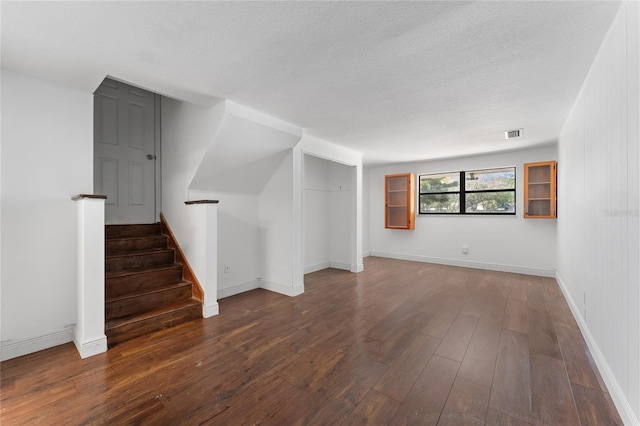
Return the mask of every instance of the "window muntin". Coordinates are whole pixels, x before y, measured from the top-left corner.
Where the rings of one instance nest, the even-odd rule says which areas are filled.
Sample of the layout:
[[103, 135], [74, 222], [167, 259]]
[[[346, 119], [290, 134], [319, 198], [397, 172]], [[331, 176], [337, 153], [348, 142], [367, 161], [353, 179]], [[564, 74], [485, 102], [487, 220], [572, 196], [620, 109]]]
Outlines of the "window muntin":
[[419, 214], [478, 214], [515, 215], [516, 188], [515, 183], [515, 167], [501, 168], [419, 175]]

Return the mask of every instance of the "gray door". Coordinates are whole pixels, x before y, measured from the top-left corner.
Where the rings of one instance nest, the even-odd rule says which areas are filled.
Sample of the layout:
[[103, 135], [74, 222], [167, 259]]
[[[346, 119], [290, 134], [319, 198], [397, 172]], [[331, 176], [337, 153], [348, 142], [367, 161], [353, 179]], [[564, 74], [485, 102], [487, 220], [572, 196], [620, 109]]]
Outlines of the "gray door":
[[156, 221], [156, 188], [155, 175], [156, 151], [155, 94], [111, 79], [105, 79], [94, 95], [94, 193], [108, 196], [105, 205], [105, 220], [107, 224], [144, 223], [152, 223]]

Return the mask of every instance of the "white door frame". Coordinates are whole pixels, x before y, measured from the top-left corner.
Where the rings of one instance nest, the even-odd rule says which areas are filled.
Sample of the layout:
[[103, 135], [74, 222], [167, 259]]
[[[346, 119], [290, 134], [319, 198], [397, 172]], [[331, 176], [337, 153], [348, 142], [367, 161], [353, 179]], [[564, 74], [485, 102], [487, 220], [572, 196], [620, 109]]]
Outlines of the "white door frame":
[[155, 130], [154, 134], [155, 144], [155, 153], [156, 157], [155, 166], [155, 211], [154, 216], [156, 221], [160, 223], [160, 216], [162, 205], [162, 188], [161, 183], [162, 179], [162, 171], [161, 140], [162, 136], [161, 131], [161, 96], [157, 94], [154, 94]]

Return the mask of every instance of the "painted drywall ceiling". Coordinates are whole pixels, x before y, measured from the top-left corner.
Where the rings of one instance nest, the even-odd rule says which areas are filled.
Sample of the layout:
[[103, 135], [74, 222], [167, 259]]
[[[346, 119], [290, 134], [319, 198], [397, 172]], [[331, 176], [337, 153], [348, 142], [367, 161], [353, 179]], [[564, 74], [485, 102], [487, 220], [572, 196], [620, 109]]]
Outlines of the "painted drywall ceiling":
[[[106, 74], [160, 93], [204, 104], [224, 97], [304, 128], [306, 133], [361, 151], [366, 164], [430, 159], [513, 149], [554, 142], [619, 6], [619, 2], [542, 2], [538, 1], [488, 2], [1, 2], [2, 38], [2, 67], [92, 92]], [[525, 128], [524, 138], [506, 141], [504, 130]]]

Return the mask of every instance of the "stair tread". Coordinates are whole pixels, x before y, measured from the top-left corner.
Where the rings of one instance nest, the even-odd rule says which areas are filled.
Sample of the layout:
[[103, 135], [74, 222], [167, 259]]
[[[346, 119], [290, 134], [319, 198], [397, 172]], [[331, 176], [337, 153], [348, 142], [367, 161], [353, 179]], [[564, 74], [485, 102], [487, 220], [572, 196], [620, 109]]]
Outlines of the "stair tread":
[[174, 250], [170, 248], [156, 248], [154, 249], [145, 249], [138, 251], [134, 251], [123, 253], [108, 255], [105, 256], [106, 261], [107, 260], [119, 258], [127, 258], [133, 256], [139, 256], [149, 254], [156, 254], [162, 252], [173, 252]]
[[145, 251], [131, 253], [114, 255], [105, 257], [105, 272], [109, 273], [113, 272], [135, 270], [146, 267], [163, 266], [175, 263], [175, 250], [171, 249], [163, 249], [159, 250]]
[[176, 288], [183, 287], [191, 286], [193, 284], [188, 281], [182, 280], [182, 281], [170, 284], [165, 285], [150, 289], [139, 291], [133, 293], [129, 293], [122, 295], [114, 297], [110, 297], [105, 299], [105, 303], [111, 303], [132, 298], [137, 297], [148, 295]]
[[167, 236], [163, 234], [155, 234], [153, 235], [148, 235], [132, 236], [118, 237], [106, 238], [105, 241], [112, 242], [129, 240], [150, 239], [154, 239], [167, 238]]
[[105, 278], [107, 279], [124, 277], [128, 276], [145, 274], [151, 272], [158, 272], [156, 271], [175, 269], [182, 268], [182, 264], [174, 263], [173, 264], [169, 264], [150, 266], [145, 266], [118, 271], [110, 272], [105, 272]]
[[164, 235], [153, 235], [149, 236], [129, 237], [105, 239], [105, 243], [108, 245], [115, 245], [133, 242], [155, 240], [166, 240], [168, 236]]
[[173, 269], [182, 268], [182, 264], [176, 263], [171, 263], [171, 264], [151, 266], [144, 266], [136, 268], [133, 268], [122, 271], [110, 272], [106, 272], [106, 279], [113, 278], [117, 278], [126, 276], [130, 275], [143, 274], [150, 272]]
[[108, 245], [116, 245], [141, 241], [147, 241], [151, 240], [166, 241], [168, 236], [161, 234], [157, 235], [142, 236], [132, 237], [121, 237], [115, 238], [105, 239], [105, 243]]
[[118, 239], [124, 236], [129, 237], [146, 236], [161, 235], [161, 230], [160, 223], [156, 223], [152, 224], [133, 224], [111, 225], [107, 225], [105, 231], [105, 236], [106, 240]]
[[195, 306], [200, 306], [200, 302], [195, 299], [191, 299], [188, 301], [180, 302], [168, 305], [139, 314], [114, 319], [106, 322], [105, 327], [105, 331], [110, 331], [119, 327], [147, 320], [154, 317], [160, 316], [164, 314], [175, 312], [185, 309], [191, 308]]

